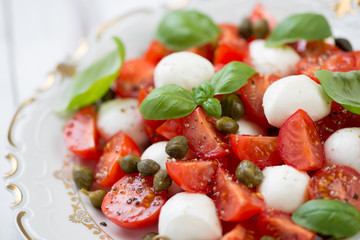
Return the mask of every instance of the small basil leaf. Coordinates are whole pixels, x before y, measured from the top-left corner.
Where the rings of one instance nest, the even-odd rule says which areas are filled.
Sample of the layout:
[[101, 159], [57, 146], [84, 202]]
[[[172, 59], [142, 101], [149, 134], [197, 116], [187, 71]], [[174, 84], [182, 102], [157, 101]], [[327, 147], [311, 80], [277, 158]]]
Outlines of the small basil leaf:
[[356, 208], [349, 204], [336, 200], [326, 200], [323, 199], [319, 200], [312, 200], [307, 202], [295, 211], [292, 216], [292, 220], [297, 224], [313, 231], [329, 236], [338, 237], [336, 238], [350, 237], [357, 233], [360, 229], [360, 212]]
[[222, 110], [221, 109], [221, 105], [219, 100], [215, 98], [208, 98], [207, 100], [203, 102], [202, 106], [204, 110], [207, 115], [212, 116], [220, 119]]
[[156, 33], [156, 37], [164, 44], [168, 47], [175, 50], [184, 50], [192, 47], [199, 46], [211, 42], [215, 42], [217, 38], [220, 33], [220, 30], [214, 22], [207, 16], [197, 11], [193, 10], [179, 10], [168, 13], [162, 20], [159, 25]]
[[215, 90], [214, 93], [215, 95], [222, 94], [228, 94], [238, 90], [241, 87], [245, 85], [248, 79], [256, 73], [254, 69], [247, 65], [241, 62], [233, 61], [224, 66], [221, 70], [214, 74], [211, 80], [211, 84]]
[[201, 105], [205, 100], [214, 96], [214, 89], [210, 83], [208, 82], [202, 82], [198, 88], [194, 88], [192, 89], [194, 100], [198, 105]]
[[125, 49], [122, 41], [118, 38], [114, 36], [114, 40], [117, 46], [117, 50], [111, 52], [85, 69], [74, 77], [70, 86], [68, 94], [66, 97], [66, 103], [63, 108], [58, 111], [74, 110], [93, 103], [99, 99], [108, 91], [110, 87], [113, 82], [117, 77], [125, 58]]
[[360, 114], [360, 71], [340, 72], [333, 72], [326, 70], [321, 70], [313, 72], [319, 80], [323, 88], [328, 96], [348, 110], [356, 114]]
[[298, 14], [292, 15], [280, 22], [274, 29], [270, 35], [266, 42], [266, 46], [271, 46], [282, 45], [280, 44], [295, 42], [301, 39], [308, 40], [321, 40], [331, 36], [332, 34], [330, 27], [325, 17], [319, 14], [311, 13], [304, 13], [302, 14]]
[[175, 85], [167, 85], [162, 87], [156, 88], [146, 97], [139, 107], [141, 113], [145, 119], [156, 120], [160, 120], [178, 118], [186, 116], [192, 112], [196, 107], [197, 105], [194, 101], [191, 93], [187, 90], [179, 86]]

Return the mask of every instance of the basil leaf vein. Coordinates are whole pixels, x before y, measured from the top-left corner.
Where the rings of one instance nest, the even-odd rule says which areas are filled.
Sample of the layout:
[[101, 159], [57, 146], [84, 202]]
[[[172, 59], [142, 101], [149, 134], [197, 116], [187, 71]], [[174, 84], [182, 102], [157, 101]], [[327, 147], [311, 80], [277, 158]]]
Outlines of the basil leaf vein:
[[215, 98], [209, 98], [201, 104], [204, 110], [207, 115], [212, 116], [218, 118], [220, 118], [222, 113], [221, 105], [219, 100]]

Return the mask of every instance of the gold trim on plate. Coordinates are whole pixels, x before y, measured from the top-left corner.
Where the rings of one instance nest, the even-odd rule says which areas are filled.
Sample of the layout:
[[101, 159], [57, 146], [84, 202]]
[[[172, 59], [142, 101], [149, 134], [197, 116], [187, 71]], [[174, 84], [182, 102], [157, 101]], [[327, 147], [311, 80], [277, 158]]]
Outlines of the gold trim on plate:
[[15, 196], [15, 201], [11, 203], [12, 206], [16, 206], [22, 202], [23, 196], [22, 192], [18, 186], [14, 184], [11, 183], [6, 186], [9, 190], [10, 190], [14, 192]]
[[81, 39], [78, 47], [74, 53], [70, 55], [70, 58], [73, 60], [78, 60], [84, 56], [88, 51], [89, 47], [88, 41], [85, 39]]
[[48, 74], [46, 81], [43, 87], [39, 88], [34, 91], [38, 92], [43, 92], [48, 90], [49, 89], [55, 84], [56, 76], [54, 72], [52, 72]]
[[190, 2], [190, 0], [182, 0], [178, 1], [174, 4], [168, 5], [167, 4], [166, 9], [171, 10], [178, 10], [183, 8], [187, 6]]
[[8, 153], [5, 157], [10, 160], [11, 166], [11, 170], [10, 168], [9, 172], [5, 173], [4, 176], [6, 178], [11, 176], [15, 174], [18, 168], [18, 161], [16, 157], [10, 153]]
[[19, 226], [20, 230], [27, 240], [36, 240], [30, 236], [26, 231], [23, 225], [22, 221], [22, 217], [26, 215], [26, 212], [24, 211], [22, 211], [18, 213], [17, 217], [16, 221], [17, 219], [17, 225]]

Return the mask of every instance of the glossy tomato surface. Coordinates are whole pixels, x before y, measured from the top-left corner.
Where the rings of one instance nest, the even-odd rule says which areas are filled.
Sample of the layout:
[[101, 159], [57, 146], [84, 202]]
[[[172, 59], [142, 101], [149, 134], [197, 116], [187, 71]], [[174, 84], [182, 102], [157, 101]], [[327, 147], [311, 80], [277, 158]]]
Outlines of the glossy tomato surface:
[[183, 134], [183, 130], [184, 126], [183, 122], [183, 118], [179, 118], [177, 119], [170, 119], [166, 120], [163, 124], [159, 126], [156, 130], [157, 133], [169, 140], [172, 139], [172, 138]]
[[144, 55], [144, 59], [153, 64], [153, 65], [157, 65], [160, 60], [166, 56], [172, 53], [173, 53], [173, 51], [169, 49], [163, 44], [159, 41], [157, 40], [153, 40], [150, 44]]

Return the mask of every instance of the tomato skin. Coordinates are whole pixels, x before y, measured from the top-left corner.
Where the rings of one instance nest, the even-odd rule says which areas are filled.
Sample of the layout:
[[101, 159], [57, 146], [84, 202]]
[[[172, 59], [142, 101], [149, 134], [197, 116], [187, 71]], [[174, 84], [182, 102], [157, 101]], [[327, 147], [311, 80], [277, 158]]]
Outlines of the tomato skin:
[[212, 62], [214, 53], [214, 46], [210, 43], [200, 46], [191, 48], [186, 50], [186, 51], [194, 53], [199, 55], [207, 59], [211, 62]]
[[248, 160], [252, 162], [260, 168], [264, 168], [269, 166], [273, 166], [281, 164], [283, 162], [279, 154], [277, 149], [278, 139], [277, 137], [253, 136], [240, 135], [230, 134], [231, 144], [233, 151], [237, 156], [241, 160]]
[[84, 159], [98, 159], [99, 155], [98, 147], [98, 134], [96, 128], [96, 117], [95, 108], [92, 104], [79, 110], [69, 119], [64, 128], [63, 135], [65, 143], [68, 149], [76, 155]]
[[156, 129], [156, 132], [165, 138], [169, 140], [176, 136], [182, 135], [183, 133], [183, 118], [180, 118], [176, 119], [169, 119], [167, 120], [161, 125]]
[[202, 108], [198, 107], [189, 115], [184, 118], [184, 124], [183, 135], [188, 139], [188, 143], [189, 147], [198, 157], [205, 158], [216, 158], [225, 156], [229, 154], [229, 147], [222, 139], [222, 135], [218, 132], [216, 130], [213, 124], [209, 123], [212, 119], [207, 117], [207, 116]]
[[360, 173], [353, 169], [347, 166], [339, 165], [334, 165], [330, 166], [327, 166], [317, 171], [310, 180], [308, 187], [308, 193], [310, 199], [334, 199], [343, 201], [348, 203], [356, 207], [360, 212]]
[[153, 40], [150, 44], [144, 55], [144, 59], [149, 62], [153, 64], [153, 65], [157, 65], [160, 60], [166, 56], [172, 53], [173, 53], [173, 51], [165, 47], [161, 42], [157, 40]]
[[257, 221], [257, 229], [261, 236], [271, 236], [277, 239], [281, 239], [304, 240], [312, 240], [316, 236], [315, 232], [310, 231], [298, 225], [293, 222], [290, 215], [280, 211], [273, 209], [268, 209], [259, 214]]
[[340, 51], [336, 53], [329, 56], [326, 60], [322, 66], [322, 68], [333, 72], [347, 72], [355, 69], [356, 62], [355, 57], [353, 54], [346, 52], [342, 52]]
[[301, 109], [300, 109], [287, 119], [281, 127], [279, 132], [278, 141], [278, 149], [281, 157], [285, 163], [301, 171], [310, 171], [319, 169], [325, 164], [325, 158], [324, 149], [318, 132], [316, 128], [315, 124], [307, 113]]
[[99, 161], [96, 166], [95, 173], [95, 182], [99, 185], [103, 187], [110, 187], [123, 176], [126, 174], [122, 171], [118, 162], [118, 159], [128, 154], [134, 154], [140, 156], [141, 154], [140, 149], [132, 139], [123, 133], [119, 132], [109, 139], [104, 148], [103, 153]]
[[356, 51], [352, 52], [352, 53], [355, 58], [356, 65], [355, 65], [354, 69], [356, 70], [360, 70], [360, 51]]
[[161, 207], [163, 206], [166, 201], [166, 191], [156, 192], [153, 187], [153, 177], [144, 177], [136, 173], [137, 174], [126, 175], [114, 184], [111, 189], [104, 198], [101, 209], [106, 217], [119, 226], [128, 229], [140, 229], [155, 223], [158, 219]]
[[239, 224], [237, 224], [232, 230], [223, 236], [220, 240], [241, 240], [252, 239], [251, 236], [247, 236], [247, 231], [244, 227]]
[[[153, 84], [153, 74], [155, 66], [151, 63], [142, 58], [138, 58], [126, 61], [125, 61], [122, 67], [119, 75], [115, 82], [115, 92], [118, 97], [126, 98], [129, 97], [134, 98], [138, 98], [140, 89], [143, 87], [152, 86]], [[141, 69], [141, 71], [138, 70]]]

